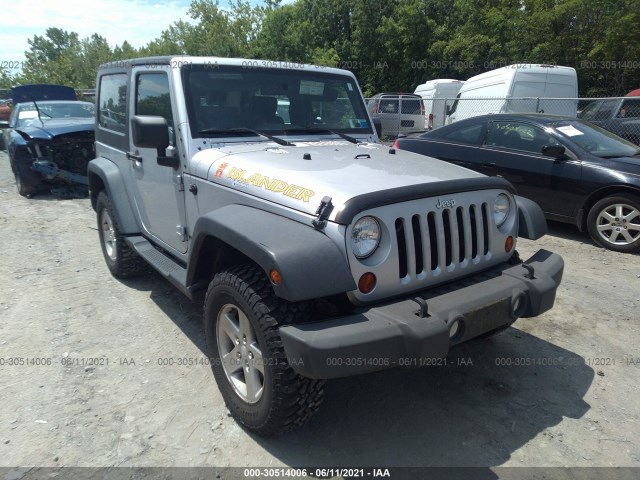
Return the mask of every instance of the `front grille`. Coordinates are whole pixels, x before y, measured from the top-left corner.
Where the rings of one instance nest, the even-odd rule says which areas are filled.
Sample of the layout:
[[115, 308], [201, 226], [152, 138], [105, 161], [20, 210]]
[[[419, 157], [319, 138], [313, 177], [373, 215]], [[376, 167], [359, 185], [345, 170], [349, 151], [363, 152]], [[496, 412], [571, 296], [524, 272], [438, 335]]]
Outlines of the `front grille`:
[[471, 263], [477, 263], [491, 251], [489, 228], [489, 211], [487, 203], [481, 203], [450, 208], [400, 217], [395, 220], [395, 226], [398, 254], [399, 278], [434, 276], [446, 271], [454, 271], [458, 266], [462, 268]]

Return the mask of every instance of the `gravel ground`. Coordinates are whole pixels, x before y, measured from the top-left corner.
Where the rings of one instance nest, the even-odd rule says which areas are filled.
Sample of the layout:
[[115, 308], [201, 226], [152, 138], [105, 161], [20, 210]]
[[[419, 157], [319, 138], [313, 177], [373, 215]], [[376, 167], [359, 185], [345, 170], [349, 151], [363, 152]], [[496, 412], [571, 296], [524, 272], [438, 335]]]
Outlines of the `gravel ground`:
[[640, 330], [640, 256], [619, 254], [595, 247], [587, 237], [569, 226], [552, 224], [550, 234], [538, 242], [520, 241], [518, 249], [524, 259], [541, 247], [562, 254], [567, 265], [554, 310], [537, 318], [519, 320], [514, 327], [488, 340], [474, 342], [454, 350], [443, 366], [412, 370], [396, 370], [328, 382], [324, 406], [307, 426], [277, 439], [262, 439], [246, 432], [229, 417], [209, 367], [201, 364], [205, 357], [200, 305], [191, 303], [155, 272], [123, 283], [111, 277], [102, 258], [93, 212], [87, 199], [60, 199], [48, 195], [26, 200], [17, 194], [6, 153], [0, 153], [0, 278], [0, 466], [468, 466], [640, 466]]

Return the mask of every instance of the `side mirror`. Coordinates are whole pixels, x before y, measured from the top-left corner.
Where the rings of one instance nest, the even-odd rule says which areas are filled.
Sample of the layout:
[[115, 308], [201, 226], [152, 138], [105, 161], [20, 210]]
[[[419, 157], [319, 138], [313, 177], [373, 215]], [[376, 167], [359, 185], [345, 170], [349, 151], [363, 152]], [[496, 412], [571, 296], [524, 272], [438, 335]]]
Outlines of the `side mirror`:
[[146, 116], [136, 115], [131, 118], [132, 136], [133, 143], [136, 147], [145, 148], [156, 148], [157, 152], [157, 161], [160, 166], [169, 166], [177, 169], [179, 165], [179, 158], [173, 156], [167, 157], [166, 150], [170, 143], [169, 138], [169, 128], [166, 119], [160, 116]]
[[381, 138], [382, 136], [382, 122], [380, 118], [373, 118], [372, 120], [373, 122], [374, 128], [378, 137]]
[[564, 146], [555, 144], [557, 145], [544, 145], [541, 150], [541, 153], [546, 156], [557, 159], [558, 160], [566, 158], [566, 150]]
[[446, 116], [450, 116], [452, 112], [451, 110], [451, 106], [447, 105], [446, 108], [446, 112], [445, 110]]
[[136, 115], [131, 118], [132, 133], [133, 139], [133, 143], [136, 147], [145, 148], [155, 148], [164, 155], [164, 151], [169, 145], [169, 136], [168, 125], [166, 119], [160, 116], [144, 116]]

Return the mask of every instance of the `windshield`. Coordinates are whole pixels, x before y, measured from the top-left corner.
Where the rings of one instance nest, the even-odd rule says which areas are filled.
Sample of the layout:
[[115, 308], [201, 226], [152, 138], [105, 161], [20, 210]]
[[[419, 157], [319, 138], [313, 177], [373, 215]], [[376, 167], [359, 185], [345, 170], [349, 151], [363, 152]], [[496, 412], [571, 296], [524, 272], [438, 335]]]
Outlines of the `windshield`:
[[564, 121], [551, 124], [561, 135], [569, 139], [593, 155], [604, 158], [611, 157], [621, 157], [638, 155], [640, 150], [637, 146], [597, 126], [579, 121]]
[[[72, 102], [46, 103], [38, 102], [38, 108], [42, 117], [53, 118], [90, 118], [94, 116], [94, 105], [86, 102]], [[35, 107], [32, 102], [31, 104], [24, 104], [20, 107], [22, 112], [36, 112], [37, 117], [37, 112]]]
[[228, 136], [242, 135], [241, 130], [252, 129], [262, 134], [287, 135], [344, 133], [371, 134], [372, 130], [358, 86], [352, 77], [312, 71], [224, 66], [213, 69], [209, 66], [195, 64], [183, 69], [183, 79], [193, 137]]
[[74, 102], [58, 102], [54, 103], [38, 102], [37, 107], [32, 103], [21, 103], [16, 111], [14, 128], [18, 128], [26, 126], [38, 120], [38, 111], [40, 114], [40, 118], [45, 121], [51, 118], [94, 118], [95, 108], [93, 104], [85, 102], [72, 101]]

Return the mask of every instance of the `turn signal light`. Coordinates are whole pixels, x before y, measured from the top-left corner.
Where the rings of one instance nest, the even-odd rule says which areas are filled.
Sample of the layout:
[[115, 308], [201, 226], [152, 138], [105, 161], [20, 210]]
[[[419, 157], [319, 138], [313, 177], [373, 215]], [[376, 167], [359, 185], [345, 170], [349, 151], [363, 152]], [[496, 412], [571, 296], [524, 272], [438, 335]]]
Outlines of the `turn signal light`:
[[512, 249], [514, 245], [514, 239], [512, 236], [508, 236], [505, 242], [505, 250], [506, 252], [510, 252]]
[[271, 281], [276, 285], [280, 285], [282, 282], [282, 277], [280, 273], [280, 272], [273, 268], [270, 272], [269, 276]]
[[360, 278], [358, 282], [358, 288], [360, 292], [366, 294], [371, 292], [375, 288], [376, 284], [376, 278], [374, 274], [369, 272], [363, 274]]

